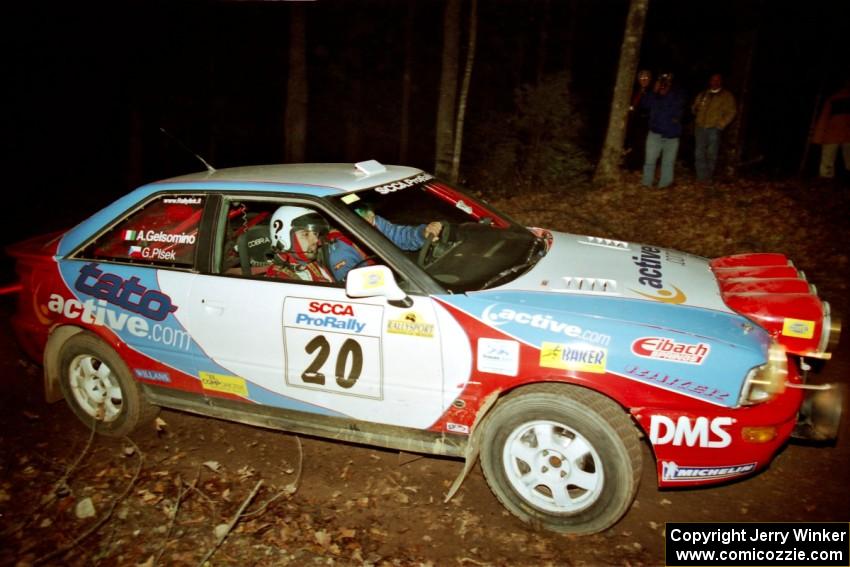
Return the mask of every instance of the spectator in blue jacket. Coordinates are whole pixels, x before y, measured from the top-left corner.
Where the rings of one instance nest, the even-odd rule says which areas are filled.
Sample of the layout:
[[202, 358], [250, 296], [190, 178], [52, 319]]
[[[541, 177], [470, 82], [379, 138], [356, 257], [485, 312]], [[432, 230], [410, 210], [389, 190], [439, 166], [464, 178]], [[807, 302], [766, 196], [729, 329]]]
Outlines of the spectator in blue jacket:
[[[443, 227], [440, 222], [435, 221], [428, 224], [414, 225], [397, 225], [375, 214], [371, 208], [364, 207], [356, 209], [359, 215], [371, 224], [399, 248], [406, 251], [416, 251], [421, 249], [427, 239], [434, 239], [438, 238]], [[334, 277], [337, 281], [344, 281], [347, 273], [365, 259], [365, 255], [358, 246], [340, 233], [334, 232], [329, 236], [328, 253], [328, 262]]]
[[662, 73], [658, 78], [652, 91], [641, 98], [641, 106], [649, 111], [649, 133], [646, 141], [645, 158], [642, 179], [642, 185], [649, 187], [653, 186], [658, 159], [661, 157], [661, 172], [658, 187], [664, 188], [673, 184], [675, 163], [682, 129], [682, 119], [685, 103], [684, 93], [674, 85], [672, 73]]

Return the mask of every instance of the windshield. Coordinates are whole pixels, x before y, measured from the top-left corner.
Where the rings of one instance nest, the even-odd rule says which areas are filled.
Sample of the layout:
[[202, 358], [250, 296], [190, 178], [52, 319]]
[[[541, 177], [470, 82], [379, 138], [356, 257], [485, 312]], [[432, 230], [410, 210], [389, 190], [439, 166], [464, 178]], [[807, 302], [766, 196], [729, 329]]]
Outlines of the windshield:
[[[461, 292], [484, 289], [502, 284], [514, 279], [532, 267], [546, 251], [545, 240], [473, 196], [423, 173], [413, 177], [338, 197], [344, 204], [364, 218], [376, 229], [413, 258], [428, 274], [451, 292]], [[408, 226], [417, 227], [416, 234], [432, 234], [434, 222], [439, 223], [439, 235], [435, 238], [400, 238]]]

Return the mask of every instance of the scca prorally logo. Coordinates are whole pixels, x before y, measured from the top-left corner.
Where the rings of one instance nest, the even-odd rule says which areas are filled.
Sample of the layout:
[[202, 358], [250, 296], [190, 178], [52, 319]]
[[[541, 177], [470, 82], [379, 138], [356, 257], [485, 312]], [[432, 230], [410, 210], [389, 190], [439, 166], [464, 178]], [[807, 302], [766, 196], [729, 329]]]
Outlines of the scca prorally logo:
[[631, 348], [633, 353], [641, 357], [688, 364], [701, 365], [710, 352], [710, 344], [700, 342], [695, 344], [678, 342], [671, 339], [660, 337], [644, 337], [634, 340]]
[[691, 466], [680, 466], [674, 462], [670, 462], [662, 461], [662, 480], [672, 482], [692, 482], [705, 480], [729, 478], [746, 474], [753, 472], [758, 464], [756, 462], [736, 465], [718, 466], [703, 466], [699, 467]]
[[590, 330], [585, 330], [580, 326], [559, 321], [550, 315], [534, 314], [509, 308], [499, 308], [497, 304], [493, 304], [486, 307], [482, 314], [482, 318], [488, 325], [499, 326], [509, 323], [515, 323], [521, 325], [526, 325], [536, 329], [562, 334], [572, 338], [605, 346], [609, 344], [611, 339], [609, 335]]
[[680, 446], [714, 448], [723, 448], [730, 445], [732, 438], [725, 428], [731, 425], [735, 421], [730, 417], [718, 417], [711, 419], [701, 416], [694, 419], [687, 416], [680, 416], [676, 421], [665, 415], [652, 415], [650, 425], [650, 440], [653, 445], [660, 445], [671, 444], [675, 446]]
[[173, 304], [169, 296], [155, 289], [148, 289], [139, 283], [139, 278], [134, 276], [126, 280], [117, 274], [105, 273], [97, 267], [96, 263], [86, 264], [81, 268], [79, 276], [74, 284], [75, 289], [82, 293], [101, 299], [132, 312], [136, 313], [155, 321], [163, 321], [171, 313], [179, 308]]
[[640, 256], [633, 256], [634, 265], [638, 267], [638, 282], [643, 285], [659, 291], [652, 293], [647, 293], [635, 290], [631, 290], [649, 299], [661, 302], [675, 304], [685, 303], [687, 297], [677, 286], [671, 286], [675, 292], [664, 288], [661, 254], [661, 249], [648, 246], [641, 246]]
[[124, 230], [124, 241], [131, 241], [154, 242], [160, 242], [170, 244], [195, 244], [197, 237], [193, 234], [179, 233], [181, 234], [173, 234], [162, 231], [148, 230], [146, 231]]
[[308, 308], [309, 313], [315, 313], [330, 314], [344, 316], [354, 316], [353, 306], [349, 304], [327, 303], [329, 302], [310, 301]]

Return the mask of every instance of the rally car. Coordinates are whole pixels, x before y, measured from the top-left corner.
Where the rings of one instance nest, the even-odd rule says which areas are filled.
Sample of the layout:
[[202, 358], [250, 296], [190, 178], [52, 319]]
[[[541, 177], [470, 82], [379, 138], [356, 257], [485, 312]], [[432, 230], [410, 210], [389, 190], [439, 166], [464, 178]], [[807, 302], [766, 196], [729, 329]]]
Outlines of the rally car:
[[[100, 433], [125, 436], [162, 406], [277, 429], [387, 447], [466, 459], [447, 499], [478, 459], [495, 496], [523, 522], [559, 532], [592, 533], [611, 527], [632, 505], [641, 472], [642, 438], [651, 443], [660, 487], [696, 486], [743, 477], [766, 467], [791, 434], [823, 440], [836, 437], [841, 410], [840, 388], [805, 383], [811, 362], [826, 360], [838, 337], [839, 321], [786, 256], [769, 252], [708, 259], [654, 246], [526, 227], [477, 198], [414, 167], [385, 166], [374, 160], [355, 164], [272, 165], [214, 170], [143, 185], [68, 231], [32, 239], [8, 248], [17, 261], [20, 295], [13, 329], [28, 355], [43, 362], [45, 397], [52, 402], [63, 398], [82, 421]], [[294, 242], [295, 228], [275, 219], [282, 206], [306, 211], [314, 226], [322, 219], [314, 262], [330, 262], [322, 253], [343, 242], [361, 255], [344, 276], [321, 280], [281, 278], [279, 241]], [[403, 250], [363, 215], [363, 211], [417, 232], [426, 223], [439, 222], [438, 238], [425, 238], [420, 249]], [[313, 274], [340, 273], [342, 260]]]

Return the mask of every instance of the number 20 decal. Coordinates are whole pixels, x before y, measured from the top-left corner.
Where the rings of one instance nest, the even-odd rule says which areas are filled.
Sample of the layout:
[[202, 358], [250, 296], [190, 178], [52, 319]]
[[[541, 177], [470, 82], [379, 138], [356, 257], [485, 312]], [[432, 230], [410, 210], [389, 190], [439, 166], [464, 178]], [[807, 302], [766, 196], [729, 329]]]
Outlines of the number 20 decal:
[[[343, 343], [336, 358], [335, 371], [336, 382], [340, 387], [348, 389], [354, 386], [361, 374], [363, 365], [363, 357], [360, 343], [348, 337]], [[302, 380], [306, 383], [320, 385], [325, 385], [325, 374], [319, 371], [330, 356], [331, 347], [324, 335], [318, 335], [308, 342], [305, 348], [306, 352], [311, 355], [318, 351], [314, 359], [301, 375]], [[350, 356], [352, 360], [351, 368], [347, 376], [343, 376]]]

